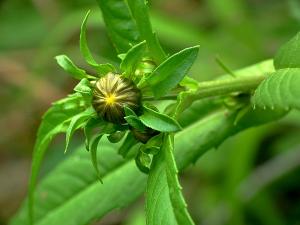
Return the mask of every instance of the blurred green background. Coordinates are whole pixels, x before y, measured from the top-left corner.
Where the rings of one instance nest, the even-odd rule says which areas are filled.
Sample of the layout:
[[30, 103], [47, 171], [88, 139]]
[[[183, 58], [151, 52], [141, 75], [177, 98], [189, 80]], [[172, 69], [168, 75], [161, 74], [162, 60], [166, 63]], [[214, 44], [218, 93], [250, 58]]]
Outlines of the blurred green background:
[[[26, 193], [31, 156], [36, 132], [42, 115], [52, 102], [64, 96], [71, 91], [76, 83], [55, 64], [54, 56], [64, 53], [70, 56], [79, 66], [86, 67], [79, 52], [79, 31], [81, 22], [88, 9], [93, 10], [88, 25], [88, 34], [89, 44], [98, 61], [118, 63], [116, 54], [107, 36], [101, 14], [95, 0], [0, 0], [0, 7], [0, 150], [0, 224], [6, 224], [19, 206]], [[197, 163], [182, 174], [181, 181], [190, 211], [197, 224], [214, 225], [224, 224], [233, 225], [253, 224], [276, 225], [300, 225], [300, 114], [292, 111], [287, 117], [275, 123], [248, 130], [228, 140], [216, 150], [212, 150], [202, 157]], [[199, 56], [189, 75], [200, 81], [214, 79], [224, 72], [215, 61], [216, 55], [230, 68], [234, 70], [273, 57], [278, 47], [295, 35], [300, 29], [300, 0], [150, 0], [151, 21], [165, 49], [171, 54], [185, 47], [200, 44]], [[108, 225], [145, 225], [143, 214], [143, 200], [141, 199], [131, 207], [110, 214], [97, 224]], [[42, 176], [67, 156], [63, 154], [64, 136], [60, 136], [52, 144], [42, 171]], [[77, 133], [77, 139], [72, 142], [73, 147], [81, 144], [81, 135]]]

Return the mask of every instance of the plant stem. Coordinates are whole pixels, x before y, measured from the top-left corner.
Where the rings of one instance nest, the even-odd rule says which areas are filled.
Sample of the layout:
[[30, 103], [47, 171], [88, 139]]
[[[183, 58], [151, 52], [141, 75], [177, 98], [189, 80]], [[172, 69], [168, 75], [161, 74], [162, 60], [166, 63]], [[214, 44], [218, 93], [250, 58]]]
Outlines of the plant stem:
[[[260, 76], [246, 77], [232, 78], [215, 80], [213, 81], [199, 82], [198, 87], [198, 88], [192, 95], [195, 100], [207, 97], [212, 97], [224, 95], [229, 94], [235, 92], [247, 92], [256, 88], [266, 77], [265, 75], [258, 75]], [[176, 100], [178, 95], [179, 94], [174, 94], [176, 95], [170, 95], [164, 96], [158, 99], [156, 99], [152, 97], [145, 97], [142, 99], [146, 101], [167, 100]]]

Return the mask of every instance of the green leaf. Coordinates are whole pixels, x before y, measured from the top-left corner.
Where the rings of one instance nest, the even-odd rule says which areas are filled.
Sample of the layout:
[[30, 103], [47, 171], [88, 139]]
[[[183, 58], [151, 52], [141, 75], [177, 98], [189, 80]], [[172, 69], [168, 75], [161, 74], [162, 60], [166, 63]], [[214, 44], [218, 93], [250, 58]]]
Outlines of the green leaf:
[[35, 143], [32, 162], [31, 169], [31, 174], [29, 184], [29, 196], [28, 205], [29, 209], [30, 219], [28, 219], [32, 221], [33, 209], [33, 197], [35, 186], [42, 160], [49, 144], [54, 137], [59, 133], [66, 132], [69, 123], [72, 118], [76, 115], [82, 112], [85, 108], [84, 102], [81, 96], [77, 94], [73, 94], [65, 98], [54, 103], [52, 107], [46, 112], [44, 116], [38, 131], [37, 138]]
[[148, 12], [148, 8], [146, 4], [146, 1], [142, 0], [126, 0], [134, 20], [135, 20], [136, 24], [141, 36], [142, 40], [146, 40], [148, 47], [149, 50], [151, 55], [158, 64], [162, 62], [166, 57], [166, 55], [162, 49], [162, 48], [159, 43], [158, 39], [155, 33], [153, 33], [150, 21]]
[[274, 59], [274, 65], [277, 70], [287, 68], [300, 68], [300, 32], [298, 32], [295, 37], [294, 37], [280, 48], [276, 55]]
[[84, 78], [75, 86], [74, 91], [79, 93], [91, 95], [92, 94], [92, 90], [91, 85], [89, 80], [85, 78]]
[[146, 127], [144, 125], [139, 118], [140, 117], [129, 115], [131, 116], [128, 116], [124, 117], [124, 118], [128, 124], [134, 128], [138, 129], [140, 131], [144, 131]]
[[140, 171], [147, 174], [149, 173], [151, 162], [151, 157], [147, 154], [140, 150], [139, 150], [135, 159], [136, 164]]
[[101, 178], [100, 171], [98, 166], [98, 162], [97, 155], [98, 145], [103, 135], [104, 134], [100, 134], [95, 137], [94, 138], [90, 143], [91, 146], [90, 149], [92, 163], [96, 172], [97, 176], [99, 179], [102, 184], [103, 182]]
[[90, 78], [94, 78], [94, 77], [89, 75], [83, 70], [79, 68], [65, 55], [60, 55], [55, 57], [55, 58], [57, 61], [57, 62], [62, 68], [76, 79]]
[[89, 108], [82, 112], [74, 116], [71, 120], [68, 128], [66, 131], [66, 143], [64, 152], [66, 153], [69, 145], [70, 140], [76, 130], [84, 126], [86, 122], [90, 117], [95, 116], [96, 113], [92, 107], [89, 107]]
[[[147, 224], [150, 225], [162, 224], [169, 225], [167, 224], [177, 225], [175, 224], [182, 225], [180, 224], [190, 225], [194, 224], [187, 210], [185, 201], [181, 192], [181, 187], [179, 183], [177, 175], [178, 173], [176, 163], [173, 154], [173, 141], [171, 135], [165, 135], [163, 143], [162, 148], [159, 154], [154, 157], [153, 162], [153, 166], [151, 166], [150, 172], [147, 184], [146, 203], [146, 210]], [[161, 222], [162, 216], [159, 211], [163, 212], [164, 222]]]
[[[102, 127], [106, 125], [106, 122], [101, 119], [102, 118], [96, 117], [91, 117], [87, 122], [84, 128], [85, 142], [86, 148], [88, 152], [90, 149], [91, 141], [94, 135], [94, 132], [97, 127], [99, 131], [101, 126]], [[98, 130], [97, 132], [99, 132]]]
[[144, 111], [143, 115], [139, 117], [143, 124], [146, 126], [158, 131], [163, 132], [175, 132], [182, 129], [181, 128], [181, 127], [177, 121], [167, 115], [157, 112], [145, 106], [144, 107]]
[[[117, 146], [109, 145], [105, 142], [101, 144], [101, 156], [99, 165], [102, 172], [104, 184], [100, 184], [93, 170], [89, 154], [81, 148], [74, 155], [67, 159], [48, 175], [39, 185], [35, 196], [36, 200], [35, 209], [35, 220], [37, 225], [55, 225], [59, 224], [70, 225], [83, 225], [99, 219], [114, 209], [126, 206], [132, 202], [144, 193], [147, 177], [137, 170], [134, 162], [122, 160], [122, 157], [118, 156], [114, 150]], [[270, 115], [274, 115], [275, 111], [265, 111], [267, 113], [262, 118], [258, 117], [263, 111], [256, 114], [248, 114], [235, 125], [234, 124], [236, 113], [230, 113], [224, 109], [213, 113], [204, 119], [194, 117], [193, 124], [189, 126], [184, 130], [179, 132], [175, 135], [176, 140], [175, 145], [175, 159], [180, 171], [185, 168], [210, 149], [217, 146], [230, 136], [250, 126], [257, 125], [265, 123], [264, 119], [270, 120]], [[160, 186], [155, 192], [159, 198], [157, 198], [157, 205], [163, 206], [157, 209], [157, 213], [155, 217], [159, 224], [167, 225], [167, 222], [174, 225], [172, 218], [165, 217], [167, 210], [172, 210], [169, 198], [169, 194]], [[13, 225], [28, 225], [27, 203], [25, 203], [11, 223]], [[283, 115], [277, 115], [278, 118]]]
[[196, 47], [187, 48], [173, 55], [167, 59], [154, 70], [145, 81], [150, 85], [152, 90], [155, 97], [158, 98], [166, 94], [180, 82], [187, 74], [187, 73], [196, 59], [198, 54], [199, 46], [194, 46]]
[[132, 17], [127, 5], [123, 0], [97, 0], [98, 3], [101, 9], [103, 18], [105, 22], [108, 33], [118, 53], [124, 53], [128, 51], [131, 47], [141, 41], [139, 32], [137, 28], [136, 24]]
[[134, 146], [139, 143], [138, 142], [134, 137], [131, 132], [128, 132], [128, 133], [125, 139], [120, 147], [119, 146], [118, 153], [125, 158], [130, 150], [131, 150], [133, 146]]
[[97, 63], [92, 55], [87, 43], [86, 28], [87, 30], [87, 22], [90, 12], [90, 10], [89, 10], [86, 15], [83, 21], [81, 26], [80, 39], [80, 50], [85, 60], [88, 64], [94, 68], [102, 75], [104, 75], [108, 73], [108, 72], [112, 72], [116, 70], [115, 69], [111, 64], [101, 64]]
[[129, 76], [133, 75], [137, 65], [142, 59], [142, 58], [145, 54], [146, 50], [146, 42], [144, 41], [132, 47], [126, 54], [122, 60], [121, 65], [120, 63], [120, 68], [124, 71], [127, 76]]
[[107, 136], [107, 140], [108, 139], [110, 143], [117, 143], [122, 140], [125, 135], [126, 132], [124, 131], [117, 131], [117, 132], [110, 134], [112, 135]]
[[283, 109], [287, 110], [293, 108], [300, 109], [300, 91], [299, 87], [300, 83], [300, 68], [288, 68], [286, 69], [281, 69], [273, 73], [262, 82], [256, 90], [252, 100], [253, 105], [264, 108], [277, 109]]

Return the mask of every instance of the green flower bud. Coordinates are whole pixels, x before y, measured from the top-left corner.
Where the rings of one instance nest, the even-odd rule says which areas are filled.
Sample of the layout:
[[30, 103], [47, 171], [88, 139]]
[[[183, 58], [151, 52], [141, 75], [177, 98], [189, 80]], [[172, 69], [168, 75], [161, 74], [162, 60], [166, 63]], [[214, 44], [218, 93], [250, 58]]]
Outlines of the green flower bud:
[[133, 111], [138, 112], [140, 108], [141, 104], [141, 92], [132, 81], [117, 74], [109, 73], [107, 75], [101, 78], [96, 82], [94, 87], [92, 104], [97, 114], [105, 120], [117, 124], [121, 124], [125, 122], [124, 117], [125, 116], [124, 107], [126, 106], [133, 110]]

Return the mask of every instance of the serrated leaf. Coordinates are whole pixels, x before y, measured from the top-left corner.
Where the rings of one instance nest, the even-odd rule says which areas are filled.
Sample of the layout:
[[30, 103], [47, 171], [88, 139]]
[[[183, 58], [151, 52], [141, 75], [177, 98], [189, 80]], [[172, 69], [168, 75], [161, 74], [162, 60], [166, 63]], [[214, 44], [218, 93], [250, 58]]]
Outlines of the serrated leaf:
[[84, 78], [95, 78], [89, 75], [83, 70], [79, 68], [72, 62], [70, 58], [69, 58], [65, 55], [60, 55], [55, 57], [56, 60], [59, 65], [60, 66], [73, 77], [76, 79], [80, 79], [80, 80]]
[[112, 72], [115, 71], [114, 67], [110, 64], [100, 64], [96, 62], [88, 46], [87, 41], [86, 31], [87, 27], [87, 22], [90, 12], [90, 10], [89, 10], [86, 15], [83, 21], [81, 26], [80, 39], [80, 50], [86, 62], [91, 66], [96, 69], [96, 71], [102, 75], [104, 75], [108, 73], [108, 72]]
[[146, 40], [148, 48], [150, 52], [150, 54], [158, 64], [162, 62], [166, 57], [166, 55], [162, 49], [162, 48], [159, 43], [158, 39], [156, 35], [152, 30], [152, 27], [150, 21], [148, 12], [148, 8], [146, 4], [146, 1], [142, 0], [126, 0], [134, 20], [135, 20], [138, 29], [141, 36], [142, 40]]
[[[181, 187], [178, 180], [177, 175], [178, 173], [176, 163], [173, 154], [173, 141], [171, 135], [165, 135], [161, 151], [154, 157], [149, 176], [147, 184], [146, 203], [146, 217], [147, 225], [154, 225], [158, 224], [171, 225], [181, 224], [190, 225], [194, 224], [187, 210], [185, 201], [181, 192]], [[163, 210], [164, 214], [164, 218], [169, 218], [162, 221], [162, 215], [158, 215], [158, 209]]]
[[177, 121], [167, 115], [157, 112], [152, 109], [151, 109], [148, 107], [144, 106], [144, 114], [139, 117], [143, 124], [146, 126], [158, 131], [163, 132], [175, 132], [182, 129], [181, 128], [181, 127]]
[[[81, 96], [77, 94], [73, 94], [64, 99], [62, 99], [54, 103], [52, 107], [44, 114], [41, 124], [38, 131], [37, 138], [35, 143], [32, 162], [31, 169], [31, 174], [29, 184], [29, 197], [28, 204], [30, 216], [34, 215], [33, 214], [33, 195], [38, 174], [43, 158], [48, 146], [51, 141], [58, 133], [65, 132], [71, 119], [76, 115], [82, 112], [85, 108], [84, 102]], [[31, 216], [30, 220], [32, 220]]]
[[126, 76], [130, 76], [133, 75], [134, 72], [138, 63], [139, 62], [141, 61], [143, 56], [145, 55], [146, 49], [146, 42], [144, 41], [132, 47], [126, 54], [122, 60], [121, 65], [120, 63], [120, 68], [125, 72]]
[[280, 48], [276, 55], [274, 59], [274, 65], [276, 69], [277, 70], [287, 68], [300, 68], [300, 32], [298, 32], [295, 37], [294, 37]]
[[187, 48], [173, 55], [168, 58], [153, 71], [146, 79], [146, 83], [150, 85], [153, 93], [156, 98], [158, 98], [166, 94], [173, 88], [182, 80], [189, 70], [196, 59], [198, 54], [199, 46], [194, 46], [196, 47]]
[[66, 143], [64, 152], [66, 153], [69, 145], [70, 140], [76, 130], [80, 128], [85, 124], [87, 120], [93, 116], [97, 115], [92, 107], [89, 107], [89, 108], [82, 112], [74, 116], [71, 120], [67, 130], [66, 131]]
[[[137, 170], [134, 161], [126, 162], [116, 155], [113, 145], [102, 144], [101, 147], [102, 156], [99, 163], [103, 175], [104, 185], [100, 184], [93, 170], [90, 160], [90, 156], [82, 149], [61, 164], [46, 177], [41, 183], [36, 194], [37, 201], [35, 205], [35, 220], [37, 225], [55, 225], [59, 224], [70, 225], [81, 225], [88, 224], [96, 219], [98, 220], [114, 209], [126, 206], [138, 197], [144, 192], [147, 178]], [[270, 121], [270, 115], [274, 114], [274, 111], [268, 111], [264, 117], [260, 118], [255, 114], [248, 114], [242, 119], [243, 123], [234, 124], [236, 114], [221, 110], [211, 114], [203, 120], [194, 116], [193, 124], [189, 126], [184, 130], [175, 135], [176, 140], [175, 145], [175, 157], [179, 170], [184, 169], [208, 150], [220, 144], [226, 138], [250, 126], [261, 124], [265, 122], [263, 119]], [[163, 193], [158, 196], [157, 201], [162, 207], [157, 209], [155, 216], [159, 224], [167, 225], [169, 221], [173, 225], [172, 219], [165, 216], [166, 212], [171, 209], [168, 193], [164, 192], [164, 188], [158, 188], [155, 193]], [[26, 202], [12, 222], [12, 225], [28, 225], [27, 205]], [[278, 118], [283, 115], [277, 115]]]
[[277, 109], [283, 109], [287, 110], [293, 108], [300, 109], [300, 91], [299, 87], [300, 83], [300, 68], [289, 68], [285, 69], [281, 69], [273, 73], [262, 82], [256, 90], [252, 100], [252, 105], [264, 108]]
[[135, 22], [132, 17], [130, 12], [126, 4], [123, 0], [97, 0], [98, 3], [101, 9], [103, 18], [105, 22], [108, 33], [118, 53], [124, 53], [128, 51], [131, 47], [141, 41], [140, 35]]

